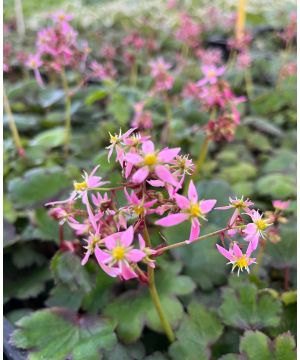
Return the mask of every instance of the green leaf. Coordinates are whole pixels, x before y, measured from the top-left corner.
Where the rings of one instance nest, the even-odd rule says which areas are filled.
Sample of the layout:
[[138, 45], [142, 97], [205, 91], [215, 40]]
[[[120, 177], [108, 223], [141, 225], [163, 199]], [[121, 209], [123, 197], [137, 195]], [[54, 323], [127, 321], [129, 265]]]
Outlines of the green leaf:
[[55, 281], [59, 284], [63, 284], [69, 287], [71, 291], [81, 291], [84, 293], [91, 291], [92, 285], [90, 277], [85, 267], [81, 266], [81, 261], [78, 256], [70, 252], [59, 252], [51, 259], [51, 270], [53, 274]]
[[267, 134], [274, 137], [279, 137], [279, 138], [283, 136], [283, 132], [280, 128], [273, 124], [271, 120], [266, 118], [254, 116], [248, 116], [243, 119], [243, 124], [252, 126], [258, 130]]
[[59, 284], [53, 288], [52, 289], [48, 298], [46, 302], [46, 305], [50, 307], [62, 307], [67, 308], [71, 310], [77, 311], [80, 307], [84, 296], [83, 290], [79, 289], [72, 291], [68, 286], [61, 284]]
[[93, 104], [95, 102], [101, 100], [107, 96], [108, 94], [108, 92], [104, 89], [100, 89], [95, 91], [94, 90], [90, 93], [88, 95], [85, 99], [85, 104], [89, 106]]
[[118, 93], [115, 93], [112, 97], [110, 102], [107, 108], [108, 112], [115, 117], [119, 124], [123, 126], [126, 125], [129, 119], [131, 108], [127, 101], [125, 97]]
[[281, 239], [278, 243], [271, 243], [269, 240], [267, 243], [266, 253], [270, 256], [271, 264], [273, 267], [281, 269], [287, 267], [295, 267], [297, 259], [297, 231], [295, 223], [289, 223], [287, 224], [283, 224], [279, 226], [279, 228]]
[[222, 304], [219, 311], [224, 323], [227, 325], [242, 329], [261, 329], [267, 327], [274, 327], [278, 325], [280, 321], [281, 307], [281, 302], [274, 298], [270, 293], [266, 292], [260, 293], [255, 285], [247, 283], [241, 281], [234, 284], [233, 287], [227, 287], [223, 289], [222, 298]]
[[44, 149], [49, 149], [60, 146], [64, 144], [65, 136], [65, 129], [62, 127], [56, 127], [58, 128], [51, 129], [40, 133], [36, 136], [29, 142], [30, 146], [35, 147], [35, 146], [40, 147]]
[[92, 317], [79, 315], [66, 309], [53, 308], [51, 309], [41, 310], [23, 318], [17, 322], [18, 329], [13, 332], [11, 340], [14, 345], [23, 349], [30, 349], [29, 360], [39, 360], [43, 359], [64, 360], [71, 357], [74, 360], [97, 360], [103, 358], [102, 354], [103, 350], [109, 350], [116, 344], [116, 338], [114, 333], [115, 323], [109, 320], [105, 320], [95, 316]]
[[295, 174], [296, 170], [297, 161], [297, 157], [296, 153], [286, 149], [280, 149], [273, 155], [263, 168], [263, 171], [266, 173], [278, 172], [287, 173], [291, 173]]
[[40, 266], [44, 264], [48, 261], [46, 257], [44, 255], [37, 251], [37, 250], [32, 243], [27, 243], [26, 245], [16, 246], [15, 245], [12, 254], [12, 259], [13, 263], [18, 269], [22, 269], [34, 265]]
[[[151, 299], [148, 289], [144, 286], [141, 286], [136, 290], [127, 291], [112, 302], [105, 308], [103, 313], [118, 322], [117, 332], [120, 338], [126, 343], [134, 342], [139, 338], [145, 325], [151, 329], [158, 332], [163, 332], [160, 321]], [[185, 295], [190, 293], [194, 290], [195, 285], [191, 279], [186, 276], [178, 275], [181, 266], [177, 263], [174, 267], [173, 264], [168, 266], [168, 270], [159, 270], [155, 272], [156, 283], [158, 292], [162, 306], [172, 327], [176, 328], [183, 315], [183, 307], [175, 295]]]
[[[224, 260], [217, 251], [215, 246], [217, 237], [209, 238], [203, 241], [196, 242], [190, 245], [171, 251], [175, 253], [177, 258], [181, 259], [185, 265], [184, 268], [184, 273], [191, 277], [202, 289], [207, 291], [212, 290], [214, 286], [223, 284], [226, 280], [226, 269], [224, 264]], [[163, 233], [166, 239], [172, 243], [180, 242], [188, 238], [190, 225], [188, 223], [164, 229]], [[201, 235], [217, 229], [207, 225], [202, 231]]]
[[272, 196], [274, 198], [284, 199], [290, 197], [296, 196], [296, 185], [294, 177], [289, 175], [276, 173], [277, 174], [271, 174], [261, 177], [256, 183], [256, 189], [259, 194]]
[[17, 177], [8, 182], [8, 188], [9, 194], [16, 208], [34, 205], [35, 203], [45, 201], [51, 197], [58, 193], [58, 191], [66, 187], [69, 183], [66, 177], [65, 172], [61, 167], [54, 167], [50, 168], [36, 168], [28, 171], [21, 177]]
[[41, 293], [45, 288], [45, 282], [51, 279], [51, 274], [47, 266], [41, 268], [37, 268], [22, 270], [22, 272], [10, 271], [8, 274], [8, 270], [6, 267], [5, 274], [4, 295], [7, 299], [14, 298], [22, 300], [30, 298], [35, 297]]
[[211, 358], [210, 347], [214, 342], [216, 342], [221, 335], [223, 330], [223, 326], [215, 314], [207, 309], [201, 304], [197, 303], [193, 303], [188, 306], [188, 312], [189, 316], [185, 316], [181, 324], [179, 329], [176, 333], [177, 339], [169, 348], [169, 353], [172, 359], [177, 360], [185, 359], [188, 360], [207, 360]]
[[63, 99], [65, 95], [63, 90], [57, 89], [52, 89], [46, 88], [48, 89], [40, 89], [39, 92], [39, 98], [38, 100], [40, 105], [44, 108], [46, 108], [54, 104]]
[[143, 345], [140, 341], [136, 343], [125, 346], [119, 343], [114, 347], [112, 351], [106, 352], [105, 351], [104, 360], [140, 360], [144, 359], [145, 354], [145, 350]]
[[295, 345], [295, 341], [292, 336], [288, 333], [280, 335], [272, 342], [267, 336], [261, 332], [257, 331], [247, 331], [241, 341], [240, 346], [240, 352], [246, 355], [248, 360], [291, 360], [296, 359]]

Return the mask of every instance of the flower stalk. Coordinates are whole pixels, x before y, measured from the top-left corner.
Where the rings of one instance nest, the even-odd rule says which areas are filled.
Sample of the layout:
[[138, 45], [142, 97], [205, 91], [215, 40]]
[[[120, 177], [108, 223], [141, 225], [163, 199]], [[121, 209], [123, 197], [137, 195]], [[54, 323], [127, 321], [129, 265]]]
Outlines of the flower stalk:
[[[161, 304], [155, 283], [155, 279], [154, 270], [149, 264], [147, 272], [148, 274], [149, 291], [154, 305], [161, 322], [161, 324], [164, 330], [166, 335], [171, 343], [175, 341], [175, 336], [170, 324], [167, 318], [163, 308]], [[147, 246], [151, 248], [151, 242], [147, 227], [145, 222], [143, 235]]]
[[66, 158], [68, 156], [69, 148], [71, 137], [71, 96], [70, 94], [68, 82], [66, 76], [65, 71], [62, 67], [61, 75], [63, 87], [65, 95], [65, 133], [64, 150]]
[[15, 123], [13, 113], [12, 114], [10, 103], [5, 90], [3, 87], [3, 94], [4, 108], [8, 118], [8, 122], [9, 126], [12, 136], [14, 142], [18, 152], [20, 156], [24, 156], [24, 151], [16, 124]]

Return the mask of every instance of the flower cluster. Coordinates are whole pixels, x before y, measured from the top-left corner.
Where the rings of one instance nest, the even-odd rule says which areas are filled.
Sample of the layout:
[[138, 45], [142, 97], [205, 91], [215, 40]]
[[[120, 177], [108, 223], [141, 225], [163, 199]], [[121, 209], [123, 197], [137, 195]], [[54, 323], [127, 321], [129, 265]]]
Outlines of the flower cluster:
[[223, 140], [232, 141], [234, 137], [236, 129], [240, 122], [240, 114], [237, 105], [247, 100], [242, 96], [239, 97], [234, 94], [230, 86], [226, 81], [222, 79], [222, 75], [226, 72], [226, 68], [223, 66], [218, 67], [214, 65], [203, 65], [201, 69], [204, 76], [196, 83], [189, 83], [184, 90], [184, 96], [191, 97], [199, 101], [202, 108], [210, 113], [210, 118], [205, 128], [208, 138], [215, 141], [219, 141]]
[[86, 41], [81, 44], [80, 45], [77, 39], [77, 33], [69, 23], [72, 18], [72, 16], [61, 11], [58, 11], [52, 15], [53, 25], [42, 29], [38, 32], [36, 42], [36, 50], [35, 54], [30, 54], [27, 59], [26, 66], [33, 70], [37, 81], [41, 86], [43, 83], [41, 76], [38, 69], [43, 66], [46, 69], [57, 73], [61, 73], [65, 67], [75, 68], [81, 70], [85, 70], [87, 56], [90, 50]]
[[149, 64], [151, 68], [151, 74], [154, 79], [155, 82], [153, 92], [157, 93], [169, 90], [173, 87], [174, 80], [173, 76], [169, 74], [168, 70], [171, 68], [171, 64], [168, 63], [161, 57], [156, 60], [151, 61]]
[[[147, 228], [152, 218], [156, 226], [169, 227], [185, 222], [190, 224], [189, 238], [174, 246], [189, 244], [207, 236], [200, 237], [200, 230], [208, 219], [207, 215], [213, 210], [234, 210], [228, 221], [227, 227], [218, 231], [224, 246], [217, 245], [218, 251], [228, 259], [235, 269], [249, 271], [249, 266], [256, 261], [251, 255], [259, 245], [260, 239], [265, 239], [272, 221], [278, 221], [278, 215], [290, 204], [278, 201], [274, 202], [275, 214], [266, 216], [253, 209], [253, 202], [248, 199], [230, 199], [230, 205], [215, 208], [216, 199], [207, 199], [200, 197], [193, 181], [189, 181], [187, 196], [184, 190], [188, 176], [194, 172], [194, 165], [187, 155], [180, 155], [181, 148], [169, 148], [157, 149], [149, 136], [142, 136], [131, 129], [123, 134], [110, 135], [108, 160], [114, 155], [116, 160], [120, 164], [124, 181], [121, 185], [108, 188], [103, 186], [109, 183], [96, 175], [99, 165], [89, 174], [84, 171], [82, 181], [74, 181], [73, 190], [66, 200], [51, 202], [46, 205], [56, 206], [49, 210], [50, 215], [59, 221], [61, 226], [66, 222], [84, 242], [85, 253], [81, 265], [85, 265], [93, 254], [99, 265], [108, 275], [126, 280], [138, 278], [142, 281], [147, 281], [147, 276], [143, 269], [145, 265], [154, 268], [155, 258], [164, 252], [163, 244], [153, 249]], [[227, 251], [224, 241], [225, 237], [231, 242]], [[242, 249], [246, 243], [248, 247], [244, 255]], [[118, 203], [123, 196], [126, 202]], [[79, 200], [84, 207], [77, 205]], [[185, 240], [188, 234], [183, 234]]]

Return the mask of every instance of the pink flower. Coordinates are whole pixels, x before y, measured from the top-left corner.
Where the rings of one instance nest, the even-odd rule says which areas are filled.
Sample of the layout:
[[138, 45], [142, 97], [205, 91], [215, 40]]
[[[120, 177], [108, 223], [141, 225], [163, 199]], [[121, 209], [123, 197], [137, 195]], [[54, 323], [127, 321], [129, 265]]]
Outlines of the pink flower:
[[232, 264], [232, 273], [236, 267], [237, 269], [238, 267], [238, 277], [241, 270], [242, 272], [245, 268], [249, 274], [249, 266], [254, 263], [255, 263], [256, 258], [252, 258], [250, 257], [254, 249], [253, 250], [252, 246], [250, 242], [246, 251], [246, 254], [243, 254], [241, 250], [238, 245], [234, 242], [233, 248], [229, 250], [229, 251], [222, 247], [217, 244], [216, 245], [217, 248], [221, 255], [222, 255], [229, 260], [228, 264]]
[[127, 280], [138, 277], [133, 269], [131, 264], [135, 264], [142, 260], [147, 254], [143, 250], [134, 249], [131, 245], [133, 241], [134, 237], [134, 231], [131, 225], [126, 231], [113, 234], [103, 239], [106, 249], [103, 250], [96, 246], [95, 251], [95, 255], [99, 265], [107, 274], [113, 277], [119, 276], [125, 280]]
[[245, 211], [249, 213], [251, 213], [250, 207], [254, 205], [254, 203], [248, 199], [244, 200], [243, 197], [241, 199], [237, 199], [237, 197], [234, 199], [233, 200], [230, 196], [229, 198], [230, 204], [227, 206], [217, 207], [214, 209], [219, 210], [235, 209], [235, 210], [230, 220], [229, 225], [233, 225], [237, 217], [240, 213], [241, 211]]
[[247, 213], [251, 218], [253, 222], [246, 225], [244, 232], [246, 235], [245, 240], [251, 242], [254, 250], [257, 248], [259, 239], [260, 237], [264, 238], [265, 236], [266, 229], [271, 225], [268, 221], [262, 218], [264, 214], [260, 214], [258, 210], [252, 210], [252, 212], [251, 213], [247, 212]]
[[121, 146], [120, 145], [137, 129], [135, 128], [133, 128], [129, 130], [122, 135], [122, 131], [120, 128], [119, 135], [117, 134], [111, 135], [113, 134], [109, 133], [110, 137], [110, 145], [105, 148], [109, 150], [108, 157], [108, 163], [109, 161], [114, 149], [116, 148], [117, 156], [116, 161], [119, 161], [122, 167], [123, 159], [123, 150]]
[[99, 223], [97, 227], [93, 233], [91, 231], [88, 239], [82, 239], [88, 244], [85, 246], [84, 247], [86, 250], [85, 254], [81, 262], [81, 265], [85, 265], [89, 259], [90, 256], [94, 253], [96, 245], [99, 244], [100, 240], [100, 228], [101, 224]]
[[155, 213], [155, 209], [150, 209], [157, 201], [157, 199], [146, 202], [144, 202], [144, 199], [139, 199], [133, 190], [130, 195], [125, 188], [124, 192], [129, 205], [125, 207], [125, 208], [131, 212], [132, 212], [138, 216], [143, 216], [148, 215], [152, 213]]
[[172, 65], [164, 61], [165, 60], [161, 57], [154, 61], [151, 61], [149, 64], [151, 68], [151, 74], [154, 78], [155, 81], [154, 92], [158, 92], [168, 90], [172, 88], [174, 81], [174, 79], [168, 72]]
[[38, 54], [30, 54], [26, 62], [26, 66], [32, 69], [34, 72], [35, 77], [38, 84], [42, 87], [44, 86], [43, 81], [39, 71], [39, 66], [40, 68], [43, 64], [42, 60], [40, 59], [40, 55]]
[[84, 181], [82, 182], [73, 181], [74, 190], [68, 199], [60, 201], [52, 202], [45, 204], [46, 206], [51, 205], [61, 204], [73, 201], [79, 198], [84, 198], [87, 194], [88, 191], [102, 186], [103, 185], [108, 183], [108, 181], [101, 181], [102, 178], [98, 176], [94, 176], [100, 165], [99, 165], [94, 168], [90, 174], [87, 174], [84, 170], [82, 177]]
[[279, 200], [276, 200], [272, 201], [272, 204], [275, 209], [282, 210], [282, 211], [287, 209], [289, 207], [290, 203], [290, 201], [283, 201]]
[[65, 13], [64, 11], [60, 10], [57, 11], [51, 15], [51, 16], [55, 23], [56, 22], [58, 23], [63, 22], [67, 22], [72, 20], [73, 19], [73, 15]]
[[155, 224], [168, 227], [176, 225], [188, 220], [192, 221], [191, 222], [191, 228], [189, 240], [186, 242], [188, 243], [192, 242], [199, 237], [200, 233], [200, 225], [199, 218], [206, 220], [205, 215], [212, 210], [216, 203], [215, 199], [204, 200], [198, 201], [198, 196], [197, 191], [194, 185], [193, 181], [191, 181], [189, 186], [188, 193], [188, 198], [178, 194], [175, 194], [176, 203], [181, 210], [180, 212], [175, 214], [171, 214], [155, 222]]
[[139, 184], [146, 180], [149, 174], [154, 171], [154, 172], [159, 179], [168, 183], [174, 186], [178, 186], [178, 183], [173, 176], [170, 171], [165, 164], [171, 162], [178, 154], [181, 148], [175, 148], [171, 149], [167, 148], [164, 149], [159, 152], [155, 151], [154, 145], [152, 141], [147, 141], [142, 144], [142, 152], [140, 155], [136, 153], [127, 153], [125, 157], [126, 161], [140, 168], [133, 174], [132, 179], [133, 183]]
[[198, 86], [202, 86], [208, 83], [212, 85], [216, 84], [218, 80], [218, 77], [224, 74], [225, 70], [225, 67], [223, 66], [218, 68], [212, 65], [205, 65], [201, 67], [201, 69], [204, 75], [204, 78], [196, 83]]

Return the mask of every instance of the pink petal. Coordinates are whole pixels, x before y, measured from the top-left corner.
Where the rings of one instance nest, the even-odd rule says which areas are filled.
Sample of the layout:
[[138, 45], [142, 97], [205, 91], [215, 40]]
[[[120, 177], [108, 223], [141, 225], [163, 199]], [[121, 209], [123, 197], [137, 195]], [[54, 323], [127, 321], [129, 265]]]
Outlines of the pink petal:
[[98, 261], [99, 266], [101, 267], [103, 271], [107, 273], [108, 275], [112, 277], [116, 277], [120, 275], [120, 270], [118, 268], [114, 267], [110, 267], [106, 265], [105, 264]]
[[143, 162], [143, 158], [139, 155], [135, 153], [127, 153], [125, 157], [125, 160], [129, 162], [130, 163], [135, 165], [140, 163]]
[[176, 202], [180, 209], [186, 209], [190, 207], [190, 201], [185, 197], [181, 195], [177, 194], [175, 194], [175, 196]]
[[89, 249], [85, 254], [81, 262], [81, 265], [84, 266], [87, 262], [91, 254], [91, 252]]
[[255, 234], [257, 231], [257, 226], [253, 223], [249, 223], [248, 225], [247, 223], [245, 230], [244, 228], [244, 232], [248, 235], [255, 235]]
[[198, 194], [194, 184], [192, 180], [191, 180], [189, 185], [188, 192], [188, 199], [194, 202], [196, 202], [198, 199]]
[[95, 248], [95, 255], [98, 262], [98, 263], [102, 262], [101, 263], [109, 262], [112, 258], [113, 257], [109, 254], [103, 251], [97, 246]]
[[136, 263], [142, 260], [146, 255], [143, 251], [136, 249], [132, 249], [134, 250], [130, 250], [126, 255], [126, 258], [130, 261]]
[[174, 186], [177, 186], [178, 184], [178, 182], [176, 181], [171, 173], [165, 166], [161, 165], [157, 165], [156, 167], [155, 165], [155, 172], [158, 177], [165, 182], [166, 182]]
[[155, 222], [156, 225], [164, 226], [168, 227], [176, 225], [181, 223], [185, 221], [189, 218], [189, 214], [179, 213], [177, 214], [172, 214], [165, 217]]
[[137, 184], [139, 184], [143, 182], [147, 177], [149, 174], [149, 170], [148, 166], [145, 166], [136, 171], [132, 177], [132, 181]]
[[225, 210], [230, 209], [233, 207], [229, 205], [228, 206], [216, 207], [215, 210]]
[[189, 240], [187, 241], [186, 242], [186, 243], [190, 243], [197, 239], [199, 237], [200, 233], [200, 224], [198, 219], [194, 218], [192, 221], [191, 229], [190, 234]]
[[229, 225], [231, 226], [235, 223], [236, 219], [238, 216], [240, 212], [239, 209], [235, 209], [234, 213], [233, 214], [230, 219]]
[[130, 280], [130, 279], [138, 277], [136, 273], [126, 264], [123, 262], [121, 262], [119, 263], [120, 277], [121, 275], [124, 280]]
[[151, 154], [155, 152], [155, 148], [153, 142], [151, 141], [147, 141], [142, 144], [142, 151], [146, 154]]
[[174, 159], [175, 156], [177, 156], [181, 149], [180, 148], [176, 148], [170, 149], [166, 148], [161, 151], [160, 152], [158, 155], [158, 159], [163, 162], [169, 162]]
[[247, 248], [246, 253], [246, 255], [249, 259], [252, 253], [255, 249], [253, 249], [253, 244], [250, 242]]
[[128, 247], [132, 244], [134, 235], [134, 231], [132, 226], [130, 226], [127, 230], [121, 233], [121, 237], [120, 239], [121, 243], [124, 247]]
[[120, 236], [120, 232], [110, 235], [103, 239], [104, 242], [106, 247], [108, 248], [106, 249], [113, 250], [116, 246], [116, 242], [117, 238], [121, 237]]
[[219, 252], [221, 254], [226, 258], [231, 261], [234, 261], [234, 257], [233, 256], [229, 251], [222, 247], [217, 244], [216, 245], [217, 249]]
[[145, 247], [145, 242], [141, 234], [138, 235], [140, 249], [144, 249]]
[[101, 165], [97, 165], [91, 172], [89, 176], [90, 177], [92, 177], [96, 172], [100, 166]]
[[235, 243], [234, 243], [233, 247], [233, 251], [236, 257], [241, 257], [243, 254], [239, 246]]
[[208, 199], [210, 200], [201, 200], [200, 202], [200, 206], [201, 212], [205, 214], [211, 211], [212, 209], [215, 205], [217, 201], [218, 200], [212, 199]]
[[125, 178], [127, 179], [131, 173], [133, 166], [134, 165], [128, 162], [126, 163], [125, 174]]
[[156, 187], [164, 187], [164, 185], [165, 185], [163, 181], [159, 180], [150, 180], [148, 181], [147, 181], [151, 186]]

